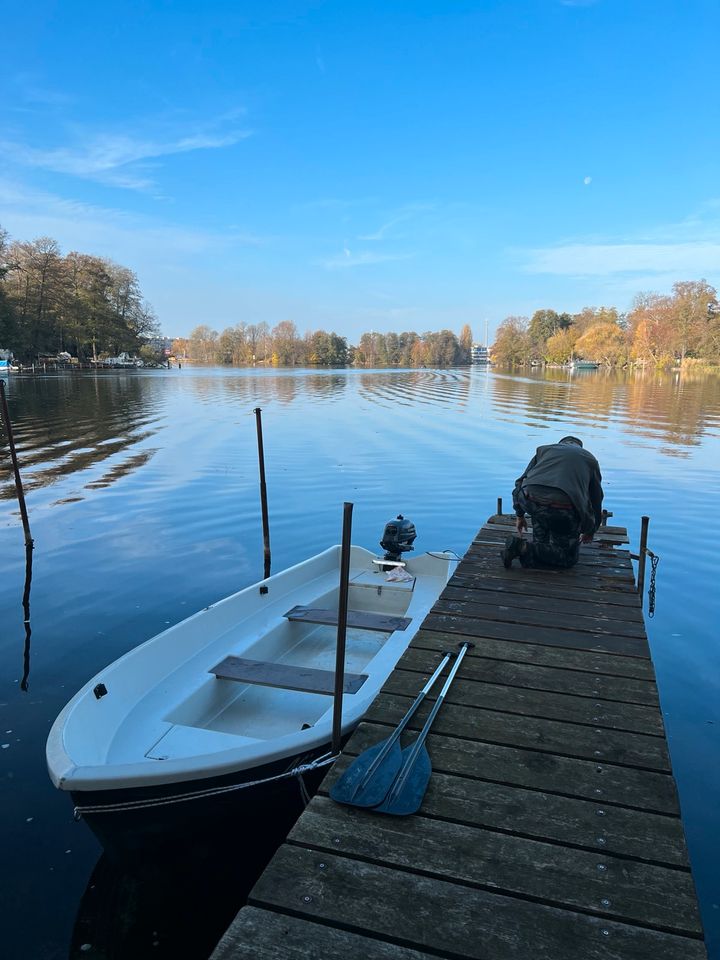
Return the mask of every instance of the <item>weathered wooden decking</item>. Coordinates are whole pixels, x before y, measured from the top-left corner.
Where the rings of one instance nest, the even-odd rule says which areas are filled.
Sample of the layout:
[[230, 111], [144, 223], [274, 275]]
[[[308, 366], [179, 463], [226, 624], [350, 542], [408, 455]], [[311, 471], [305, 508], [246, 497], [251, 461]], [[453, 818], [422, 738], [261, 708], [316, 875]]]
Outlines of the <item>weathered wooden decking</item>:
[[[612, 546], [628, 542], [623, 529], [608, 526], [600, 541], [582, 549], [579, 565], [566, 571], [504, 569], [497, 556], [512, 517], [493, 517], [479, 532], [448, 585], [330, 775], [264, 873], [214, 954], [215, 960], [335, 960], [422, 960], [427, 957], [495, 960], [701, 960], [706, 954], [646, 636], [629, 554]], [[354, 755], [389, 734], [439, 660], [439, 653], [467, 638], [475, 640], [427, 740], [434, 771], [420, 814], [402, 819], [335, 805], [326, 791]], [[418, 731], [431, 705], [426, 706], [410, 725]]]

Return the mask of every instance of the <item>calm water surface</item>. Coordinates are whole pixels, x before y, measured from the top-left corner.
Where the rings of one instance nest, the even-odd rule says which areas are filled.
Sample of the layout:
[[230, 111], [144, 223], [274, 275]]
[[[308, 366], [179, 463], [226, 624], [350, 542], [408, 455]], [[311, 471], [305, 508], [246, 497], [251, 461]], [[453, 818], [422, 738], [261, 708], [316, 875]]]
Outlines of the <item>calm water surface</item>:
[[511, 488], [538, 444], [577, 434], [601, 462], [608, 510], [630, 531], [635, 551], [641, 514], [651, 515], [649, 547], [661, 556], [656, 612], [648, 627], [692, 862], [713, 960], [720, 958], [720, 892], [718, 888], [720, 781], [720, 644], [718, 640], [717, 562], [720, 516], [716, 503], [720, 470], [720, 379], [684, 379], [675, 374], [632, 376], [597, 373], [514, 376], [479, 369], [391, 371], [186, 370], [11, 378], [7, 386], [35, 544], [29, 631], [23, 623], [24, 542], [3, 436], [0, 451], [0, 746], [3, 956], [10, 958], [125, 957], [205, 957], [240, 905], [253, 868], [218, 860], [204, 865], [145, 864], [121, 876], [103, 858], [87, 826], [72, 821], [70, 802], [49, 784], [43, 753], [48, 729], [62, 706], [87, 679], [119, 655], [191, 613], [263, 576], [254, 407], [262, 406], [274, 572], [339, 542], [343, 500], [354, 502], [354, 542], [376, 547], [386, 520], [402, 510], [418, 526], [417, 548], [464, 550], [501, 495], [509, 507]]

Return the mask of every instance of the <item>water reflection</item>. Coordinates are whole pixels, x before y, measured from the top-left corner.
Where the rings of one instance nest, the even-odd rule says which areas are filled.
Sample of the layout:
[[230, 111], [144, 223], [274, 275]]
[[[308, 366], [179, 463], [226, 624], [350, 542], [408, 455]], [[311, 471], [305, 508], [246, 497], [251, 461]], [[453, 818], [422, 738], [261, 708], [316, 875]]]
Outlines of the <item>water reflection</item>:
[[95, 865], [78, 908], [69, 949], [69, 960], [170, 960], [205, 960], [247, 899], [249, 892], [284, 838], [287, 828], [281, 836], [264, 826], [251, 837], [246, 833], [241, 842], [233, 840], [231, 832], [218, 830], [217, 845], [210, 849], [180, 842], [177, 851], [159, 856], [115, 862], [104, 853]]
[[705, 434], [717, 435], [720, 422], [720, 382], [717, 377], [682, 376], [678, 373], [606, 371], [586, 371], [579, 379], [569, 372], [550, 370], [531, 378], [497, 375], [493, 377], [493, 406], [498, 418], [511, 422], [521, 422], [536, 428], [571, 419], [578, 425], [578, 430], [618, 423], [625, 426], [629, 434], [650, 441], [650, 445], [666, 444], [661, 449], [665, 455], [687, 457], [689, 448], [698, 445]]
[[31, 540], [26, 546], [25, 581], [22, 602], [25, 634], [23, 654], [23, 671], [20, 686], [23, 691], [27, 692], [29, 688], [30, 658], [31, 637], [32, 633], [30, 618], [30, 598], [32, 579], [32, 570], [34, 546]]
[[237, 403], [250, 406], [265, 406], [271, 403], [289, 405], [299, 399], [307, 399], [321, 402], [339, 399], [347, 388], [352, 371], [342, 370], [311, 371], [303, 370], [259, 371], [255, 370], [236, 370], [232, 373], [221, 376], [207, 376], [204, 371], [198, 371], [189, 381], [196, 396], [201, 403]]
[[417, 404], [427, 404], [432, 405], [461, 403], [468, 398], [472, 383], [469, 369], [455, 370], [422, 369], [418, 370], [376, 371], [361, 374], [359, 392], [361, 397], [374, 404], [391, 408], [398, 405], [405, 406], [413, 406]]
[[[86, 471], [98, 464], [118, 458], [155, 434], [159, 428], [166, 399], [159, 383], [148, 377], [110, 377], [96, 374], [34, 378], [14, 378], [11, 391], [17, 396], [15, 434], [17, 446], [22, 457], [24, 486], [27, 492], [53, 484], [63, 477]], [[147, 459], [130, 457], [121, 464], [113, 464], [103, 482], [103, 486], [143, 464]], [[0, 487], [0, 500], [13, 498], [14, 492], [11, 483], [2, 483]]]

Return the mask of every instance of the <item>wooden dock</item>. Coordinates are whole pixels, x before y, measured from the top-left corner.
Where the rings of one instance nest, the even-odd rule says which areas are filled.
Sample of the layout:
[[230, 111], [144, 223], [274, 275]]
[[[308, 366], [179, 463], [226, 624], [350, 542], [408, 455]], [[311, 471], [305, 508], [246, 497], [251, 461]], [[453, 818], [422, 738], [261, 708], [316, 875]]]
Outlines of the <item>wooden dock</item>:
[[[444, 591], [333, 770], [271, 862], [213, 955], [213, 960], [418, 960], [432, 957], [477, 960], [703, 960], [706, 952], [639, 599], [623, 528], [606, 526], [571, 571], [504, 569], [497, 556], [513, 517], [495, 516], [482, 527]], [[326, 792], [353, 756], [389, 734], [445, 651], [469, 637], [474, 643], [427, 739], [434, 770], [420, 814], [405, 818], [390, 817], [333, 804]], [[430, 703], [417, 714], [410, 728], [420, 730]]]

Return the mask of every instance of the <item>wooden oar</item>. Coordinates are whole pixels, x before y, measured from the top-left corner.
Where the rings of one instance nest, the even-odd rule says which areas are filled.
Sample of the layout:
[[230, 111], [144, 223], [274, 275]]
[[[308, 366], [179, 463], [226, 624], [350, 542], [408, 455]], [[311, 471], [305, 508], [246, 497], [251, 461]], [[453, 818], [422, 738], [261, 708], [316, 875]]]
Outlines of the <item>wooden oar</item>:
[[432, 771], [431, 760], [424, 744], [431, 726], [439, 710], [466, 653], [475, 644], [463, 643], [439, 696], [414, 744], [402, 751], [403, 759], [401, 767], [387, 794], [381, 803], [374, 807], [374, 811], [399, 816], [406, 816], [417, 812], [422, 803]]
[[417, 696], [411, 707], [401, 720], [391, 736], [367, 749], [356, 758], [329, 791], [331, 798], [339, 803], [363, 807], [373, 807], [382, 802], [402, 766], [402, 751], [399, 744], [401, 734], [444, 669], [451, 657], [449, 652], [444, 654], [442, 661]]

